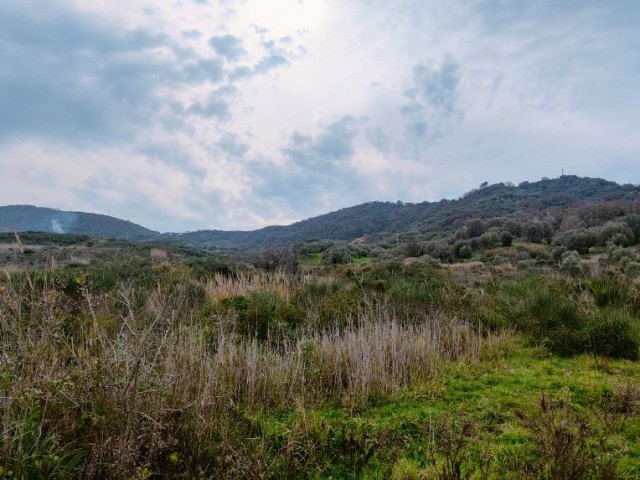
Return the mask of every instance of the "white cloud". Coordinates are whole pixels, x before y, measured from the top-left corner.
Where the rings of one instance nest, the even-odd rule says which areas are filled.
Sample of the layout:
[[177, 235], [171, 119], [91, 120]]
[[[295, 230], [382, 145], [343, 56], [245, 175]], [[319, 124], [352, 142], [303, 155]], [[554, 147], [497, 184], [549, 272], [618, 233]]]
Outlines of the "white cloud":
[[[628, 3], [585, 1], [552, 2], [400, 0], [394, 3], [380, 0], [226, 0], [158, 2], [137, 0], [131, 2], [62, 0], [12, 2], [0, 0], [5, 22], [0, 27], [0, 203], [26, 203], [95, 211], [128, 218], [160, 230], [252, 228], [299, 219], [357, 202], [380, 199], [418, 201], [457, 196], [485, 181], [520, 181], [566, 173], [605, 177], [623, 182], [636, 181], [640, 173], [639, 150], [640, 96], [635, 79], [640, 74], [639, 7]], [[295, 131], [308, 139], [295, 149], [286, 149]], [[345, 117], [354, 123], [345, 130], [336, 130]]]

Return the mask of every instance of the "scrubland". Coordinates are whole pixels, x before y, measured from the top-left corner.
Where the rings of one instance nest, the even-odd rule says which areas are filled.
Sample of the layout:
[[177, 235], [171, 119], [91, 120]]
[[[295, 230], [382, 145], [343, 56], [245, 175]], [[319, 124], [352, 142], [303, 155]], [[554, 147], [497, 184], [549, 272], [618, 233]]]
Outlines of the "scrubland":
[[[24, 246], [5, 264], [0, 281], [0, 475], [10, 478], [262, 478], [523, 479], [639, 478], [640, 472], [640, 287], [634, 272], [614, 262], [577, 258], [558, 265], [476, 262], [445, 266], [426, 257], [412, 262], [385, 261], [326, 266], [311, 261], [297, 269], [267, 271], [205, 256], [179, 257], [158, 248], [126, 253], [121, 247], [92, 256], [77, 249], [40, 262], [24, 261]], [[507, 259], [511, 246], [494, 254]]]

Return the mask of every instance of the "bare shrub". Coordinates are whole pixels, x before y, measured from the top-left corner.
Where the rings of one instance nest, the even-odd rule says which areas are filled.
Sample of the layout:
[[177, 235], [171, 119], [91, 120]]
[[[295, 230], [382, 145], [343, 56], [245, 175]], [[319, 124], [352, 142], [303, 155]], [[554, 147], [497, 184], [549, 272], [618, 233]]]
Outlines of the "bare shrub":
[[519, 418], [529, 437], [535, 446], [535, 454], [520, 460], [519, 470], [526, 478], [569, 480], [588, 478], [618, 478], [617, 467], [620, 452], [609, 451], [607, 432], [602, 432], [575, 412], [567, 392], [563, 391], [554, 399], [543, 393], [538, 401], [538, 412], [530, 414], [519, 413]]
[[457, 419], [449, 415], [441, 416], [431, 427], [432, 436], [430, 453], [434, 467], [434, 476], [440, 480], [461, 480], [471, 478], [474, 472], [470, 459], [470, 445], [477, 440], [477, 425], [469, 418], [463, 415]]

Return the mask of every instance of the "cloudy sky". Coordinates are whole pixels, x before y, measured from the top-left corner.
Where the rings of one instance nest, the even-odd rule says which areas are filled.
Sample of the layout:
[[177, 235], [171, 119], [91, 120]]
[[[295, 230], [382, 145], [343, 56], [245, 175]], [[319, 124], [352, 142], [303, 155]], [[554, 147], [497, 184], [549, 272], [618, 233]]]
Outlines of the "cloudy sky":
[[125, 218], [165, 232], [206, 228], [247, 229], [290, 222], [371, 200], [416, 201], [455, 198], [483, 182], [532, 181], [565, 173], [601, 177], [624, 183], [640, 183], [640, 2], [621, 0], [395, 0], [0, 0], [0, 204], [25, 204], [97, 212]]

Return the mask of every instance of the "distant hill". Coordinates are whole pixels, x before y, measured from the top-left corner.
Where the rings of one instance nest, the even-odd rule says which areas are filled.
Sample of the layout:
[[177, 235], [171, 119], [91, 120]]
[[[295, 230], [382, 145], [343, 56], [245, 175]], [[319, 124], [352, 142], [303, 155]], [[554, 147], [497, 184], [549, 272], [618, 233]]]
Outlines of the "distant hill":
[[607, 180], [569, 176], [563, 176], [555, 179], [546, 179], [536, 182], [524, 182], [517, 186], [502, 183], [484, 186], [468, 193], [459, 199], [417, 203], [387, 202], [371, 202], [347, 208], [301, 221], [287, 226], [273, 226], [249, 232], [207, 230], [181, 234], [181, 238], [193, 244], [230, 247], [261, 248], [283, 245], [318, 239], [331, 239], [352, 240], [364, 236], [411, 231], [423, 233], [454, 230], [463, 226], [468, 219], [476, 217], [487, 219], [498, 217], [541, 219], [556, 211], [582, 207], [595, 203], [616, 201], [627, 202], [640, 202], [640, 186], [622, 185]]
[[259, 249], [292, 245], [296, 243], [319, 239], [351, 240], [366, 236], [412, 231], [420, 233], [451, 231], [461, 227], [471, 218], [490, 219], [500, 217], [519, 219], [547, 219], [560, 212], [605, 202], [620, 202], [640, 206], [640, 186], [622, 185], [607, 180], [569, 176], [522, 183], [517, 186], [506, 184], [485, 185], [468, 193], [459, 199], [417, 203], [370, 202], [315, 217], [286, 226], [272, 226], [253, 231], [231, 231], [209, 230], [171, 234], [160, 234], [130, 222], [103, 215], [64, 211], [28, 206], [14, 206], [0, 207], [0, 231], [34, 231], [84, 234], [108, 238], [117, 238], [133, 240], [158, 239], [181, 242], [199, 246]]
[[132, 222], [104, 215], [90, 213], [63, 211], [26, 205], [0, 206], [0, 232], [24, 232], [28, 231], [52, 233], [83, 234], [98, 237], [138, 240], [155, 238], [160, 234]]

